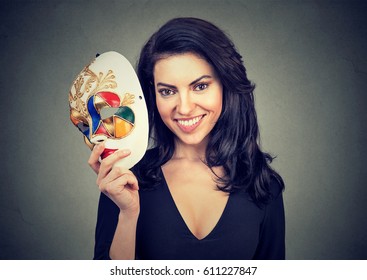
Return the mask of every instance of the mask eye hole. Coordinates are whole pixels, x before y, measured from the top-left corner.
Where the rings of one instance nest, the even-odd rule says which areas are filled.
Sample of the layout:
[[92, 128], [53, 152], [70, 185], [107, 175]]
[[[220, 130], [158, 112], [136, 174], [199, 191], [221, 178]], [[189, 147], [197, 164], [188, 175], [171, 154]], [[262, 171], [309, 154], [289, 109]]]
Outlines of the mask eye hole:
[[70, 114], [70, 118], [72, 122], [86, 137], [89, 132], [89, 125], [87, 119], [83, 116], [77, 111], [73, 109], [71, 109]]
[[102, 120], [110, 118], [114, 115], [115, 115], [119, 108], [103, 107], [105, 108], [102, 108], [100, 112], [101, 118], [102, 119], [104, 119]]
[[89, 130], [89, 125], [82, 121], [80, 122], [76, 125], [79, 130], [84, 134]]

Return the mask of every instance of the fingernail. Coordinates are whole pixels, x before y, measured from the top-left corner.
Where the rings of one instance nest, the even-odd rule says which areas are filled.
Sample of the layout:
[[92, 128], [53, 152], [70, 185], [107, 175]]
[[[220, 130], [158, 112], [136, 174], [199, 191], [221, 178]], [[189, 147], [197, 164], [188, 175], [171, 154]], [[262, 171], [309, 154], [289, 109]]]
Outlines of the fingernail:
[[118, 152], [120, 157], [121, 156], [125, 156], [129, 154], [130, 154], [130, 150], [124, 149], [125, 150], [119, 150]]

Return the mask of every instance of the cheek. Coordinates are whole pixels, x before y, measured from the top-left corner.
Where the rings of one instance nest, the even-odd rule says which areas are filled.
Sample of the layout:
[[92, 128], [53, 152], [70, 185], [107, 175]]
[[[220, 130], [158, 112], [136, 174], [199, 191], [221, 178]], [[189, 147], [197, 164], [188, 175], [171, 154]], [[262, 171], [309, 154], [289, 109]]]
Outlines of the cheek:
[[171, 113], [172, 112], [170, 103], [166, 101], [163, 101], [158, 98], [157, 97], [156, 102], [157, 109], [163, 121], [164, 120], [170, 117]]
[[221, 86], [220, 87], [218, 90], [218, 94], [216, 95], [218, 95], [216, 100], [217, 100], [216, 106], [218, 111], [218, 115], [220, 115], [222, 111], [223, 101], [223, 90]]
[[222, 92], [218, 92], [211, 98], [206, 100], [207, 104], [209, 110], [213, 111], [215, 114], [219, 116], [221, 114], [222, 110], [223, 101]]
[[222, 97], [222, 95], [220, 99], [220, 100], [217, 105], [218, 113], [220, 115], [222, 111], [223, 106]]
[[221, 111], [222, 107], [222, 97], [220, 96], [216, 96], [218, 97], [212, 98], [210, 105], [211, 108], [216, 111]]

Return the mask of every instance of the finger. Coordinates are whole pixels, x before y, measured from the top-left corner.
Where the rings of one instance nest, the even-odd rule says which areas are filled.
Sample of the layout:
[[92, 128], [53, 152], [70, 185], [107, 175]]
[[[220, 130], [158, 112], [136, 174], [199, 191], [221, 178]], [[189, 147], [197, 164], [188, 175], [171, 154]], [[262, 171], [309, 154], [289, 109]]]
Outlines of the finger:
[[100, 188], [101, 192], [113, 196], [118, 194], [122, 192], [127, 188], [131, 189], [132, 190], [139, 190], [138, 182], [136, 177], [132, 174], [128, 173], [121, 175], [114, 180], [109, 182], [106, 180], [107, 178], [101, 183]]
[[88, 160], [88, 163], [93, 170], [98, 174], [100, 167], [99, 156], [103, 153], [104, 147], [104, 143], [100, 143], [102, 144], [95, 145], [90, 156]]
[[[113, 167], [111, 171], [103, 178], [101, 177], [99, 181], [97, 177], [97, 185], [102, 185], [100, 184], [109, 185], [113, 182], [116, 181], [119, 177], [123, 177], [125, 175], [129, 175], [135, 177], [135, 175], [129, 170], [122, 167]], [[103, 173], [102, 167], [99, 175]]]
[[97, 182], [107, 176], [112, 169], [114, 164], [118, 161], [130, 155], [130, 150], [125, 149], [123, 150], [119, 150], [112, 154], [106, 158], [102, 160], [99, 170], [98, 179], [97, 177]]
[[[131, 189], [132, 190], [139, 190], [139, 187], [137, 178], [132, 174], [126, 174], [118, 179], [118, 182], [122, 182], [120, 183], [123, 184], [125, 183], [125, 187], [127, 187]], [[120, 180], [122, 181], [119, 181]]]
[[113, 189], [112, 191], [113, 191], [116, 193], [122, 192], [125, 189], [137, 190], [139, 189], [138, 182], [135, 176], [130, 174], [126, 174], [116, 179], [111, 185]]

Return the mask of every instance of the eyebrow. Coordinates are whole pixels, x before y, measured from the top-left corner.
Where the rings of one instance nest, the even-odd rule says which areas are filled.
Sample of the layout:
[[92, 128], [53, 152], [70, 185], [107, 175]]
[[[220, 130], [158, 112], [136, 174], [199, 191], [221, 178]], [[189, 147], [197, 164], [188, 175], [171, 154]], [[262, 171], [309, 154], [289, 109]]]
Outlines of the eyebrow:
[[[189, 84], [191, 86], [195, 84], [201, 80], [207, 78], [212, 78], [212, 76], [208, 75], [204, 75], [196, 79]], [[158, 84], [157, 82], [157, 87], [160, 86], [168, 87], [169, 88], [177, 89], [177, 87], [173, 85], [168, 84], [159, 82]]]

